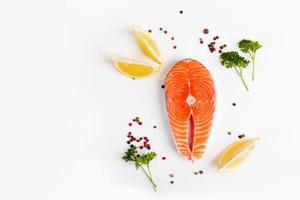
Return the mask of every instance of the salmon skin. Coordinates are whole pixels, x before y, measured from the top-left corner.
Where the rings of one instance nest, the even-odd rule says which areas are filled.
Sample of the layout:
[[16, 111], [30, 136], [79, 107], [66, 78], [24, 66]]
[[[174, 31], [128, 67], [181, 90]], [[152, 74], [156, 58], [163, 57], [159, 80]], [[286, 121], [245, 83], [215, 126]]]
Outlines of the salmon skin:
[[172, 135], [178, 151], [181, 155], [189, 160], [195, 161], [199, 159], [203, 156], [212, 125], [213, 117], [215, 109], [215, 98], [216, 96], [214, 83], [211, 74], [204, 65], [197, 61], [192, 59], [184, 59], [173, 66], [166, 77], [165, 84], [165, 91], [167, 111]]

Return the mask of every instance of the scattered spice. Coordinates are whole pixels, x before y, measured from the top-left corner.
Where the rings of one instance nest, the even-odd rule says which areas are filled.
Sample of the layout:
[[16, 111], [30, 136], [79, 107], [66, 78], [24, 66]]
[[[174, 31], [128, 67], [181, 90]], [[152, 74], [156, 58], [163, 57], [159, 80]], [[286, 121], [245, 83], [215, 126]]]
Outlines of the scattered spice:
[[199, 38], [200, 45], [201, 44], [203, 44], [204, 43], [203, 38]]
[[174, 174], [169, 174], [169, 177], [173, 178], [174, 176]]
[[212, 39], [215, 40], [219, 39], [219, 36], [216, 36]]
[[204, 34], [208, 34], [209, 33], [209, 29], [205, 28], [203, 31]]
[[238, 135], [238, 138], [241, 139], [245, 137], [245, 134], [242, 134]]

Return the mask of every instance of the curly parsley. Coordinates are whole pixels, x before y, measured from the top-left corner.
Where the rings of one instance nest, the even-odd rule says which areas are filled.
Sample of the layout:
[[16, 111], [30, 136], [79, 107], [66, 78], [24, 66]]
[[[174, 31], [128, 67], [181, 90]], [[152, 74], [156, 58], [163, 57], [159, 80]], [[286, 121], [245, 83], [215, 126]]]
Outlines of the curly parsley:
[[239, 46], [240, 50], [244, 53], [249, 53], [247, 54], [251, 57], [252, 63], [252, 81], [254, 81], [255, 71], [255, 63], [256, 51], [262, 47], [262, 45], [257, 41], [253, 41], [248, 39], [244, 39], [239, 42]]
[[229, 68], [234, 68], [237, 73], [239, 76], [246, 90], [249, 91], [248, 87], [244, 79], [243, 78], [243, 69], [247, 67], [250, 61], [243, 57], [238, 54], [239, 53], [235, 51], [231, 51], [229, 52], [225, 52], [221, 54], [221, 64], [228, 69]]
[[155, 159], [157, 155], [156, 154], [155, 152], [150, 152], [142, 155], [138, 154], [138, 151], [136, 146], [133, 145], [129, 147], [129, 148], [125, 153], [122, 158], [125, 162], [134, 162], [136, 169], [142, 169], [142, 170], [145, 174], [151, 183], [153, 187], [154, 191], [155, 189], [155, 192], [157, 187], [153, 179], [150, 169], [150, 162], [154, 159]]

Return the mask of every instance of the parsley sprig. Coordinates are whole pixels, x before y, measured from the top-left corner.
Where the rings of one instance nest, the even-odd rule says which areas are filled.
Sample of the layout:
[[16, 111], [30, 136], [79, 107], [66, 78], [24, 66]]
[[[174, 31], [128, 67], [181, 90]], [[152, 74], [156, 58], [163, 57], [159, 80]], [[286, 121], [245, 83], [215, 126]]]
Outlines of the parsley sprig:
[[122, 158], [125, 162], [134, 162], [135, 165], [137, 170], [140, 169], [143, 171], [151, 183], [153, 187], [154, 191], [155, 189], [155, 192], [157, 187], [153, 179], [150, 169], [150, 162], [154, 159], [155, 159], [157, 155], [156, 154], [155, 152], [149, 152], [145, 154], [140, 155], [139, 153], [138, 155], [138, 151], [136, 146], [133, 145], [129, 147], [129, 148], [125, 153]]
[[262, 47], [262, 45], [257, 41], [253, 41], [248, 39], [244, 39], [239, 42], [239, 47], [240, 49], [243, 53], [247, 53], [251, 58], [252, 62], [252, 81], [254, 81], [255, 71], [255, 63], [256, 51]]
[[239, 53], [235, 51], [231, 51], [229, 52], [225, 52], [221, 54], [221, 64], [227, 68], [234, 68], [237, 73], [239, 76], [246, 90], [249, 91], [248, 87], [243, 77], [243, 69], [247, 67], [250, 61], [243, 57], [239, 55]]

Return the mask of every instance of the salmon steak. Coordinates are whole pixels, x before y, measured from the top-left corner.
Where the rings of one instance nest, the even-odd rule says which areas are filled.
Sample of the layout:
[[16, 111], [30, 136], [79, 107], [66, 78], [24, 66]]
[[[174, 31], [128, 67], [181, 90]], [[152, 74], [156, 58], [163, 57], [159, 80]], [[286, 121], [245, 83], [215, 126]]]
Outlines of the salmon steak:
[[206, 67], [198, 61], [191, 59], [184, 59], [173, 66], [166, 77], [165, 84], [165, 91], [167, 111], [172, 135], [178, 151], [181, 155], [189, 160], [195, 161], [199, 159], [203, 156], [212, 125], [213, 117], [215, 109], [215, 98], [216, 98], [214, 82], [210, 73]]

